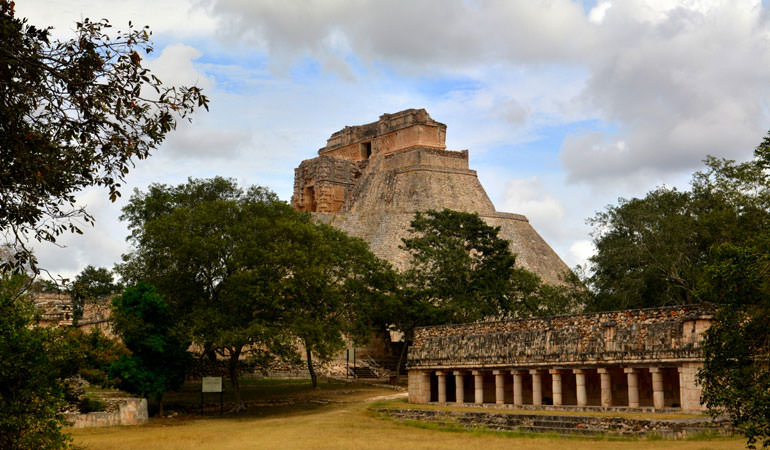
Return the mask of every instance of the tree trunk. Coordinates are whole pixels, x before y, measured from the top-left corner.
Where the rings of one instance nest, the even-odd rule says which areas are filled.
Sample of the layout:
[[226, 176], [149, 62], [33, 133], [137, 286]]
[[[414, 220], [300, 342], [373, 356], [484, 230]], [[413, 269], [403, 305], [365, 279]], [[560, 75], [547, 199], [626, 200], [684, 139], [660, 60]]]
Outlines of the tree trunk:
[[230, 358], [228, 364], [228, 369], [229, 375], [233, 389], [235, 405], [231, 411], [236, 412], [246, 409], [244, 402], [242, 400], [239, 382], [239, 357], [243, 347], [237, 347], [230, 350]]
[[307, 340], [303, 340], [305, 345], [307, 364], [313, 388], [318, 388], [317, 376], [314, 370], [312, 362], [312, 354], [307, 342]]
[[397, 363], [396, 368], [395, 383], [397, 386], [400, 382], [400, 375], [401, 377], [400, 369], [407, 351], [408, 344], [407, 333], [405, 332], [403, 336], [403, 343], [402, 347]]
[[164, 411], [163, 404], [163, 400], [164, 394], [162, 393], [156, 396], [157, 399], [159, 407], [159, 417], [163, 417]]

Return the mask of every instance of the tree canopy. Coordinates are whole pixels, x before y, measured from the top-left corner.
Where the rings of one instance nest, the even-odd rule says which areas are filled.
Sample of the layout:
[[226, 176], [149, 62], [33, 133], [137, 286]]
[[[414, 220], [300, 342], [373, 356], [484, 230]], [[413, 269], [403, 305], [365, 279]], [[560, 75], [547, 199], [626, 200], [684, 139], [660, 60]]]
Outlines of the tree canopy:
[[588, 308], [595, 310], [623, 309], [706, 302], [717, 304], [718, 312], [702, 343], [705, 361], [698, 378], [703, 387], [703, 400], [713, 415], [728, 413], [736, 427], [744, 433], [752, 447], [758, 442], [770, 447], [770, 339], [767, 330], [770, 325], [770, 163], [770, 133], [757, 148], [753, 161], [739, 162], [709, 157], [705, 160], [706, 168], [693, 174], [689, 190], [683, 191], [666, 187], [656, 189], [642, 198], [622, 199], [591, 219], [597, 230], [595, 241], [598, 253], [590, 259], [592, 272], [587, 280], [595, 295]]
[[[597, 230], [594, 240], [598, 252], [590, 259], [592, 273], [587, 281], [596, 293], [595, 301], [588, 307], [597, 310], [636, 308], [693, 303], [708, 301], [718, 303], [749, 302], [762, 292], [762, 267], [767, 265], [767, 242], [770, 229], [770, 175], [753, 161], [741, 163], [708, 157], [705, 169], [694, 173], [689, 191], [680, 191], [674, 188], [662, 187], [650, 192], [643, 198], [621, 199], [618, 205], [608, 207], [590, 220]], [[738, 270], [742, 275], [740, 283], [736, 281], [729, 270]], [[735, 264], [745, 264], [740, 270]], [[753, 273], [755, 278], [744, 277]]]
[[64, 392], [61, 384], [63, 353], [57, 343], [56, 332], [51, 329], [34, 326], [34, 307], [25, 294], [26, 277], [21, 274], [1, 274], [0, 279], [0, 358], [3, 362], [0, 366], [0, 448], [12, 450], [35, 449], [58, 449], [68, 447], [69, 437], [61, 431], [65, 421], [61, 411], [64, 405]]
[[242, 407], [238, 378], [241, 355], [247, 349], [258, 351], [269, 347], [280, 354], [282, 339], [286, 334], [278, 322], [280, 281], [284, 274], [276, 260], [277, 225], [297, 213], [266, 189], [255, 187], [244, 191], [232, 180], [217, 177], [210, 179], [191, 179], [179, 186], [151, 185], [147, 192], [136, 191], [124, 209], [122, 219], [128, 222], [133, 252], [124, 255], [124, 263], [117, 267], [123, 279], [131, 282], [146, 281], [152, 283], [169, 302], [172, 313], [179, 325], [189, 332], [193, 341], [207, 353], [216, 352], [229, 360], [228, 370], [236, 395], [236, 408]]
[[120, 290], [120, 286], [114, 282], [114, 277], [110, 270], [105, 268], [97, 268], [91, 265], [87, 265], [77, 276], [68, 288], [73, 304], [73, 323], [77, 324], [82, 317], [86, 303], [102, 299], [112, 294], [117, 294]]
[[281, 264], [287, 275], [280, 280], [282, 285], [281, 314], [287, 329], [300, 340], [304, 348], [306, 362], [313, 386], [317, 387], [317, 377], [313, 365], [313, 357], [320, 362], [327, 361], [344, 347], [344, 338], [368, 338], [371, 324], [371, 314], [382, 306], [395, 289], [395, 275], [388, 263], [378, 259], [361, 239], [349, 237], [343, 232], [324, 224], [313, 223], [304, 213], [301, 220], [288, 224], [279, 243]]
[[[561, 289], [548, 289], [536, 274], [516, 265], [516, 256], [510, 251], [509, 242], [499, 237], [499, 227], [488, 226], [478, 214], [461, 212], [446, 209], [439, 211], [418, 212], [411, 223], [410, 231], [413, 237], [403, 239], [403, 248], [412, 254], [411, 264], [405, 275], [407, 296], [416, 294], [430, 310], [431, 324], [468, 322], [492, 317], [505, 318], [562, 313], [576, 306], [566, 285]], [[558, 292], [564, 294], [560, 301], [555, 301]], [[548, 302], [543, 301], [545, 297], [550, 297]]]
[[[404, 333], [407, 344], [414, 329], [419, 326], [468, 322], [493, 318], [516, 318], [569, 312], [581, 307], [584, 289], [574, 277], [560, 286], [551, 286], [543, 283], [536, 274], [516, 265], [516, 256], [511, 252], [508, 241], [499, 237], [499, 227], [488, 226], [478, 214], [445, 209], [441, 211], [431, 210], [417, 213], [411, 223], [411, 237], [403, 239], [403, 248], [412, 254], [410, 266], [402, 275], [400, 293], [386, 304], [387, 316], [392, 318], [394, 327]], [[399, 360], [403, 360], [407, 345], [403, 346]]]
[[166, 86], [142, 64], [143, 55], [152, 52], [149, 29], [129, 26], [127, 31], [118, 31], [110, 35], [111, 24], [105, 19], [96, 22], [86, 19], [76, 24], [75, 37], [61, 41], [51, 40], [49, 30], [32, 25], [14, 15], [14, 1], [0, 0], [0, 118], [0, 225], [7, 242], [15, 246], [15, 257], [2, 262], [2, 267], [20, 269], [26, 264], [37, 270], [36, 260], [27, 247], [28, 239], [55, 242], [58, 235], [67, 231], [81, 233], [79, 222], [93, 223], [93, 217], [75, 203], [76, 193], [87, 186], [102, 186], [108, 189], [110, 199], [114, 201], [119, 195], [122, 181], [136, 160], [147, 158], [175, 126], [177, 118], [188, 118], [197, 107], [207, 107], [208, 101], [199, 88]]
[[153, 396], [159, 401], [160, 414], [163, 413], [163, 397], [166, 391], [180, 387], [184, 380], [185, 372], [190, 362], [190, 356], [187, 350], [189, 343], [184, 334], [175, 327], [176, 322], [165, 300], [156, 292], [154, 286], [142, 282], [128, 288], [119, 296], [113, 299], [113, 312], [111, 318], [115, 332], [121, 337], [130, 354], [122, 355], [110, 367], [111, 376], [118, 379], [118, 385], [121, 389], [144, 396]]

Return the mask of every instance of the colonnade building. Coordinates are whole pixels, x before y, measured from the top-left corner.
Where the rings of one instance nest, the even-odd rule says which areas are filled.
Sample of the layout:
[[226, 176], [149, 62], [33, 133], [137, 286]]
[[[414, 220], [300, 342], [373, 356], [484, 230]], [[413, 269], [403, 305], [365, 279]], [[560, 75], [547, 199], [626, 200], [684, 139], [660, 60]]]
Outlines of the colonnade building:
[[713, 317], [713, 311], [704, 305], [670, 307], [548, 317], [544, 318], [426, 327], [417, 329], [408, 356], [409, 401], [415, 403], [493, 404], [502, 406], [534, 408], [546, 406], [595, 408], [702, 411], [701, 390], [696, 376], [703, 363], [700, 342]]

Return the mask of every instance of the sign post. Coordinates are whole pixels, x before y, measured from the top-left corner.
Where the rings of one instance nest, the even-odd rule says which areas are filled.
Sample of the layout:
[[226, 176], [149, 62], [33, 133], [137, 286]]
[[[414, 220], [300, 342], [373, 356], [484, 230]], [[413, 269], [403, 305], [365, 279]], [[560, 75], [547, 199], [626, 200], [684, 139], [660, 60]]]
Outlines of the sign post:
[[220, 415], [224, 414], [223, 413], [223, 396], [222, 381], [222, 377], [202, 377], [201, 402], [201, 416], [203, 413], [203, 405], [204, 393], [211, 392], [216, 393], [216, 392], [220, 393]]

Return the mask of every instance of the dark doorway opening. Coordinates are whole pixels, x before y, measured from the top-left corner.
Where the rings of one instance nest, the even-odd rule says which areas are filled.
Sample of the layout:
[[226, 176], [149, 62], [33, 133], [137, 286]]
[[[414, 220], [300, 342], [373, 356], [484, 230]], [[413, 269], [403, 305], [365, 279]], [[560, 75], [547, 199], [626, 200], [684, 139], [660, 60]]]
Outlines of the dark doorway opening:
[[362, 159], [367, 159], [371, 156], [372, 150], [372, 145], [371, 141], [366, 141], [368, 142], [362, 142], [360, 145], [360, 151]]

